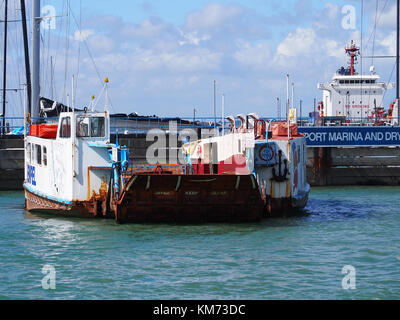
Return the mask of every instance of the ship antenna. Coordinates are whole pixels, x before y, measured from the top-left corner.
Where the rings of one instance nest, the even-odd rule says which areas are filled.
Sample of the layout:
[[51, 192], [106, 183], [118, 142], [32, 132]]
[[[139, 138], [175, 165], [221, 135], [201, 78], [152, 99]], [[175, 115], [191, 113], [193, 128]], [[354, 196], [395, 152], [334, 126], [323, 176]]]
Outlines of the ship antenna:
[[104, 81], [105, 85], [104, 83], [105, 91], [105, 111], [107, 112], [109, 111], [108, 102], [108, 86], [109, 80], [107, 76]]
[[347, 46], [345, 49], [346, 53], [350, 56], [351, 75], [353, 76], [355, 73], [355, 64], [357, 60], [357, 56], [361, 55], [360, 54], [360, 48], [356, 46], [353, 40], [352, 39], [350, 46]]
[[71, 102], [72, 112], [74, 112], [75, 106], [75, 94], [74, 90], [75, 82], [74, 75], [72, 75], [72, 82], [71, 97]]

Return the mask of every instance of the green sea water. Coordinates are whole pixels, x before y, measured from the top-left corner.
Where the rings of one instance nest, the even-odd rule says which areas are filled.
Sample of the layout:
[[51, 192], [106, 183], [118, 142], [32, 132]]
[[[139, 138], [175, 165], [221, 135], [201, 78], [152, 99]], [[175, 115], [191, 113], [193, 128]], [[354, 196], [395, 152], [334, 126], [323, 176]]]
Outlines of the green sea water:
[[[347, 187], [343, 188], [313, 188], [306, 211], [300, 216], [293, 218], [267, 220], [259, 224], [161, 225], [119, 225], [111, 220], [92, 220], [28, 214], [24, 209], [24, 196], [22, 192], [0, 192], [0, 299], [400, 299], [400, 188], [386, 187]], [[348, 264], [355, 268], [355, 289], [342, 289], [342, 268]], [[47, 290], [42, 287], [43, 265], [51, 265], [55, 271], [55, 290]]]

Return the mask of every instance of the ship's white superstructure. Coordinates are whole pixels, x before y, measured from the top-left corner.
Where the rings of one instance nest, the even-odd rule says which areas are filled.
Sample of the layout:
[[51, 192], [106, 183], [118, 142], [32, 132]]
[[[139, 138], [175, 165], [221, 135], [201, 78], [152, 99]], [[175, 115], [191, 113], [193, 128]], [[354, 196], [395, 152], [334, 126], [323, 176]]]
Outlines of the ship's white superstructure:
[[361, 75], [355, 72], [354, 66], [357, 60], [357, 56], [360, 52], [353, 42], [346, 50], [351, 59], [349, 67], [339, 69], [333, 77], [332, 83], [319, 83], [317, 88], [323, 91], [323, 98], [319, 105], [320, 117], [345, 117], [354, 121], [358, 121], [372, 117], [377, 114], [377, 110], [382, 108], [384, 94], [386, 90], [393, 89], [396, 85], [393, 83], [387, 83], [380, 81], [380, 76], [376, 74], [374, 67], [370, 67], [370, 74], [365, 75]]
[[376, 108], [382, 107], [384, 93], [386, 90], [394, 88], [394, 83], [389, 83], [389, 84], [379, 81], [380, 78], [377, 74], [373, 73], [370, 75], [348, 75], [350, 76], [336, 74], [333, 78], [333, 82], [322, 84], [318, 84], [318, 89], [323, 90], [323, 108], [321, 116], [330, 116], [334, 117], [339, 116], [344, 116], [350, 118], [363, 118], [370, 117]]

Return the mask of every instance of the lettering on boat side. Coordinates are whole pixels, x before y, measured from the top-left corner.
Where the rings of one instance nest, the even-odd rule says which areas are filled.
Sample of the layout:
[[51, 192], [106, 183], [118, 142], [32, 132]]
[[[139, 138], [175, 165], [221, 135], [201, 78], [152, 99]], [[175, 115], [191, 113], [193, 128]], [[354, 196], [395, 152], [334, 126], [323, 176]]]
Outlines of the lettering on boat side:
[[356, 288], [356, 270], [354, 266], [350, 265], [347, 265], [342, 268], [342, 274], [345, 274], [344, 278], [342, 280], [342, 288], [345, 290], [350, 290], [348, 289], [355, 290]]
[[56, 288], [56, 271], [54, 266], [50, 265], [44, 265], [42, 269], [42, 274], [44, 274], [45, 275], [41, 281], [42, 287], [45, 290], [55, 290]]
[[195, 191], [187, 191], [186, 190], [185, 195], [191, 196], [195, 196], [199, 194], [199, 192]]
[[173, 194], [172, 192], [156, 192], [153, 194], [160, 196], [169, 196]]
[[227, 191], [212, 191], [210, 194], [213, 196], [223, 196], [227, 195]]
[[30, 165], [28, 165], [27, 170], [27, 182], [32, 185], [35, 186], [36, 186], [35, 169], [35, 167]]

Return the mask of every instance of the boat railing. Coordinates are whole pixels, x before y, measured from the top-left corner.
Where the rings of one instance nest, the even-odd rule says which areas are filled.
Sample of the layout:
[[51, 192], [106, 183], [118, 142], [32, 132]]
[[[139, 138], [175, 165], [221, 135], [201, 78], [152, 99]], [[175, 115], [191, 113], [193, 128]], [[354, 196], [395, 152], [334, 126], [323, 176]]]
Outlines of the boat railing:
[[[24, 134], [24, 117], [1, 117], [0, 120], [0, 134], [5, 136], [22, 135]], [[32, 121], [42, 123], [42, 122], [51, 123], [57, 123], [58, 121], [58, 117], [34, 117], [36, 118], [31, 118]], [[3, 124], [3, 118], [4, 120], [4, 127]]]
[[136, 175], [166, 175], [170, 174], [171, 175], [189, 175], [194, 173], [190, 165], [170, 164], [159, 164], [155, 165], [143, 164], [133, 164], [129, 165], [123, 175], [125, 179], [129, 179], [131, 176]]
[[[186, 129], [191, 129], [198, 133], [203, 132], [207, 130], [217, 135], [222, 135], [230, 133], [230, 121], [219, 119], [215, 122], [215, 118], [211, 117], [193, 118], [166, 118], [144, 117], [127, 117], [111, 117], [110, 128], [111, 134], [141, 136], [146, 135], [151, 130], [160, 130], [168, 134], [175, 133], [179, 133]], [[398, 118], [382, 117], [340, 117], [320, 117], [316, 116], [314, 117], [297, 117], [297, 124], [301, 127], [349, 126], [392, 126], [398, 124]], [[0, 134], [3, 136], [19, 136], [24, 134], [24, 117], [4, 117], [4, 126], [2, 116], [0, 119]], [[40, 118], [31, 118], [35, 122], [39, 122], [54, 123], [58, 121], [58, 117], [52, 117]], [[273, 118], [260, 118], [266, 122], [270, 122]], [[285, 118], [274, 119], [277, 121], [285, 121]], [[240, 125], [238, 120], [236, 126]], [[339, 120], [335, 118], [343, 118]]]

